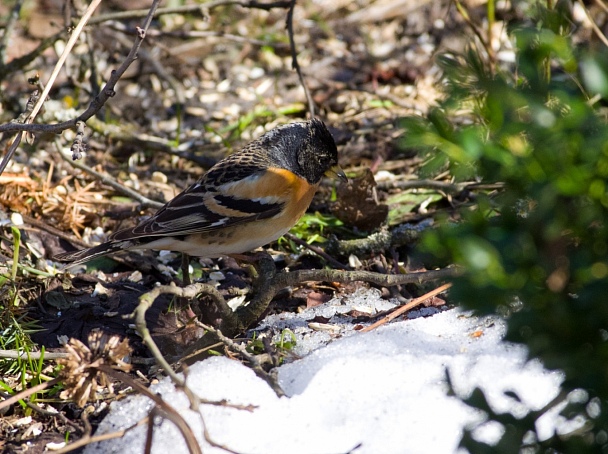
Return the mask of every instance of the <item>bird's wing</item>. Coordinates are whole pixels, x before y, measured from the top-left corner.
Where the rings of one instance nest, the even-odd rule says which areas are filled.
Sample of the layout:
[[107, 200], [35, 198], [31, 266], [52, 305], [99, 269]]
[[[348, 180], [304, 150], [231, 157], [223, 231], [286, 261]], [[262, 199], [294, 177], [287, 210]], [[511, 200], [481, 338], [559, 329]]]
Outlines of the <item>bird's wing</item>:
[[178, 236], [215, 231], [227, 227], [260, 219], [269, 218], [279, 214], [289, 199], [288, 182], [270, 182], [272, 187], [269, 193], [267, 178], [276, 174], [268, 170], [267, 163], [250, 160], [234, 160], [228, 159], [212, 169], [198, 182], [188, 188], [162, 207], [154, 216], [133, 228], [121, 230], [110, 236], [110, 240], [117, 241], [146, 237]]

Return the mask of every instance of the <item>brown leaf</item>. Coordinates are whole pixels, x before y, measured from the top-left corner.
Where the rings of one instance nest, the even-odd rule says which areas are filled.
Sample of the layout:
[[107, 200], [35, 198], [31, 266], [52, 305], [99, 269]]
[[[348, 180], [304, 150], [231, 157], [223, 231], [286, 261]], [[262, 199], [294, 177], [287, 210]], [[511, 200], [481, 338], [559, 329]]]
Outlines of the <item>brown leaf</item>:
[[373, 174], [368, 168], [361, 177], [351, 179], [346, 183], [341, 183], [337, 190], [337, 200], [332, 207], [332, 211], [336, 217], [348, 225], [353, 226], [365, 231], [370, 231], [375, 229], [382, 225], [387, 217], [389, 209], [387, 205], [379, 203], [375, 188], [376, 184]]

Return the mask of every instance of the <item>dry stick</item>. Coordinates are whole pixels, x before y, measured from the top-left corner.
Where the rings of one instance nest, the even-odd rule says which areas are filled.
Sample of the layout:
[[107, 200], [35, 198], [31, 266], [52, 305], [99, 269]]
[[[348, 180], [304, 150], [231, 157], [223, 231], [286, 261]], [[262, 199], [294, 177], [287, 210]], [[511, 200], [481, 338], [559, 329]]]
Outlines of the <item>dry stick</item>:
[[5, 66], [6, 62], [6, 50], [10, 35], [11, 35], [15, 24], [19, 16], [24, 0], [17, 0], [4, 27], [4, 32], [0, 40], [0, 64]]
[[[25, 405], [29, 408], [38, 413], [45, 416], [56, 417], [60, 419], [63, 423], [72, 427], [73, 427], [76, 432], [82, 432], [82, 430], [77, 424], [73, 422], [69, 419], [61, 412], [57, 410], [53, 411], [46, 410], [33, 403], [29, 401], [24, 401]], [[6, 399], [11, 397], [10, 394], [0, 391], [0, 397]], [[53, 406], [49, 408], [54, 408]]]
[[301, 84], [304, 90], [307, 99], [311, 118], [315, 118], [315, 111], [314, 102], [307, 86], [304, 80], [297, 58], [297, 53], [294, 36], [293, 25], [293, 16], [296, 0], [291, 0], [286, 20], [286, 29], [287, 29], [290, 42], [290, 47], [292, 58], [292, 68], [296, 71]]
[[98, 112], [108, 99], [115, 95], [114, 87], [119, 80], [131, 64], [137, 57], [138, 51], [142, 43], [145, 38], [146, 32], [151, 22], [160, 0], [154, 0], [142, 27], [136, 27], [137, 35], [134, 43], [128, 55], [118, 69], [112, 71], [111, 75], [103, 89], [93, 100], [88, 107], [82, 114], [75, 118], [61, 123], [52, 124], [48, 125], [42, 124], [16, 123], [12, 122], [0, 126], [0, 132], [24, 131], [31, 132], [38, 132], [59, 133], [66, 129], [73, 128], [79, 120], [85, 122]]
[[604, 12], [608, 13], [608, 7], [604, 4], [602, 0], [595, 0], [595, 3], [599, 6], [604, 10]]
[[604, 45], [608, 47], [608, 40], [601, 30], [595, 22], [592, 17], [590, 13], [582, 0], [578, 0], [587, 17], [589, 21], [594, 32], [597, 36], [604, 44]]
[[[183, 6], [158, 8], [155, 14], [157, 16], [168, 14], [180, 14], [198, 12], [204, 15], [210, 10], [220, 6], [235, 5], [239, 5], [243, 7], [267, 10], [275, 8], [289, 8], [290, 1], [280, 1], [268, 3], [264, 3], [248, 0], [216, 0], [201, 4], [181, 5]], [[148, 10], [132, 10], [105, 14], [93, 18], [90, 23], [95, 24], [112, 20], [117, 20], [132, 19], [145, 16]]]
[[[80, 35], [86, 23], [102, 0], [93, 0], [87, 9], [72, 33], [64, 49], [49, 78], [43, 91], [28, 117], [23, 124], [32, 124], [43, 105], [56, 79], [68, 56]], [[4, 171], [16, 149], [19, 145], [23, 135], [23, 131], [20, 131], [15, 137], [0, 166], [0, 175]]]
[[324, 259], [329, 263], [336, 268], [350, 270], [350, 266], [343, 264], [325, 252], [322, 248], [312, 245], [305, 241], [290, 233], [287, 233], [283, 236], [301, 246], [306, 248], [315, 253]]
[[233, 313], [219, 292], [212, 286], [208, 284], [196, 283], [183, 288], [178, 287], [174, 285], [159, 286], [139, 297], [139, 303], [137, 307], [130, 317], [134, 318], [136, 327], [143, 341], [159, 364], [171, 378], [174, 383], [179, 386], [185, 386], [185, 382], [175, 372], [163, 356], [158, 347], [152, 338], [145, 319], [146, 312], [160, 294], [171, 294], [180, 297], [193, 298], [202, 293], [209, 295], [213, 298], [217, 306], [222, 309], [224, 314]]
[[72, 166], [93, 175], [99, 181], [111, 187], [117, 191], [136, 201], [143, 207], [148, 207], [158, 209], [162, 207], [164, 203], [152, 200], [125, 186], [121, 184], [108, 174], [98, 172], [85, 164], [72, 160], [68, 159], [65, 153], [62, 152], [62, 147], [58, 140], [55, 140], [55, 145], [61, 157]]
[[[358, 281], [368, 282], [385, 287], [413, 283], [420, 283], [431, 280], [446, 279], [460, 274], [460, 268], [453, 267], [437, 270], [399, 275], [388, 275], [365, 271], [317, 270], [303, 270], [278, 273], [263, 281], [259, 286], [257, 294], [248, 305], [239, 307], [236, 311], [236, 325], [230, 325], [231, 320], [222, 324], [222, 330], [227, 337], [243, 331], [263, 314], [271, 300], [281, 289], [309, 281], [317, 281], [347, 283]], [[267, 268], [262, 273], [269, 272]], [[267, 266], [274, 265], [269, 262]], [[263, 265], [261, 260], [258, 265]]]
[[90, 436], [90, 435], [83, 437], [64, 447], [54, 452], [56, 454], [65, 454], [90, 444], [108, 440], [118, 438], [122, 438], [128, 432], [139, 426], [148, 422], [150, 416], [146, 416], [128, 428], [113, 432], [101, 435]]
[[447, 283], [431, 291], [420, 297], [416, 298], [410, 302], [404, 305], [399, 307], [388, 315], [369, 326], [359, 331], [361, 332], [368, 332], [378, 327], [387, 323], [413, 308], [423, 303], [427, 300], [443, 292], [451, 287], [453, 285], [451, 283]]
[[0, 410], [9, 406], [17, 402], [26, 398], [35, 393], [46, 389], [53, 386], [61, 381], [61, 377], [57, 377], [49, 381], [41, 383], [31, 388], [29, 388], [16, 394], [10, 398], [0, 402]]
[[152, 400], [156, 404], [156, 408], [162, 411], [163, 416], [173, 422], [181, 433], [185, 440], [189, 451], [195, 454], [203, 454], [197, 441], [192, 431], [182, 416], [171, 406], [158, 395], [152, 392], [147, 388], [126, 374], [106, 365], [100, 365], [98, 370], [130, 386]]
[[42, 358], [46, 360], [53, 360], [67, 358], [69, 354], [60, 352], [28, 352], [13, 350], [0, 350], [0, 358], [15, 359], [24, 358], [28, 358], [34, 360], [39, 360]]
[[217, 336], [225, 346], [239, 353], [251, 364], [252, 368], [257, 375], [266, 381], [269, 386], [270, 386], [279, 398], [286, 395], [276, 380], [274, 380], [270, 374], [264, 370], [257, 356], [248, 352], [246, 347], [233, 341], [233, 340], [227, 337], [219, 330], [209, 325], [198, 322], [201, 327]]
[[[183, 7], [169, 8], [158, 8], [159, 0], [154, 0], [150, 10], [136, 10], [96, 17], [89, 21], [90, 25], [109, 20], [137, 18], [146, 16], [143, 26], [137, 28], [138, 36], [128, 56], [118, 69], [113, 71], [104, 88], [90, 104], [88, 108], [76, 118], [59, 123], [51, 124], [29, 124], [11, 122], [0, 126], [0, 133], [20, 131], [32, 132], [59, 133], [67, 129], [75, 127], [77, 121], [86, 121], [96, 114], [110, 97], [115, 96], [114, 87], [131, 63], [137, 58], [137, 54], [152, 19], [158, 15], [202, 10], [204, 11], [224, 5], [239, 5], [244, 7], [268, 10], [275, 8], [288, 8], [290, 3], [286, 1], [269, 3], [260, 3], [255, 1], [237, 0], [218, 0], [209, 2], [203, 5], [187, 5]], [[44, 41], [47, 47], [53, 44], [62, 34], [58, 34], [50, 39], [48, 43]], [[32, 60], [36, 55], [28, 57], [28, 62]], [[0, 75], [2, 75], [2, 69], [0, 69]]]

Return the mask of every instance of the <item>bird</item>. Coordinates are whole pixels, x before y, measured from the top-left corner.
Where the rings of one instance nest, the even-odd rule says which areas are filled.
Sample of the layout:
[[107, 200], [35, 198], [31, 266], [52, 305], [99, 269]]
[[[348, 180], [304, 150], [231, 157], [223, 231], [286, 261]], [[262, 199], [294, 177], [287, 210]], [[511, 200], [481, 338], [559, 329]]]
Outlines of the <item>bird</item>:
[[93, 247], [54, 255], [54, 259], [60, 262], [70, 262], [69, 267], [118, 251], [137, 249], [170, 250], [193, 256], [212, 258], [243, 254], [274, 241], [289, 231], [307, 210], [323, 177], [327, 176], [347, 181], [347, 177], [338, 164], [338, 152], [333, 137], [322, 120], [315, 119], [290, 123], [276, 127], [214, 165], [197, 181], [160, 208], [154, 215], [133, 227], [121, 229], [109, 235], [107, 241]]

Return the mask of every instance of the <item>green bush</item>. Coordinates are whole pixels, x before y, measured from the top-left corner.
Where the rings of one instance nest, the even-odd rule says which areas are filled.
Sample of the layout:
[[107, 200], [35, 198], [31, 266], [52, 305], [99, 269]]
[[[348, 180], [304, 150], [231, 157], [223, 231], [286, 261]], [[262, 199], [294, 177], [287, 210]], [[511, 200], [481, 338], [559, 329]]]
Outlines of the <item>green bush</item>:
[[455, 280], [451, 295], [454, 300], [481, 313], [506, 314], [508, 326], [507, 340], [527, 345], [530, 358], [540, 358], [547, 368], [564, 371], [564, 393], [580, 388], [586, 390], [588, 401], [570, 405], [562, 412], [569, 418], [582, 414], [588, 424], [570, 436], [557, 436], [541, 443], [535, 440], [534, 422], [540, 412], [518, 421], [493, 414], [477, 393], [472, 400], [507, 428], [500, 446], [491, 449], [466, 434], [462, 444], [473, 452], [517, 452], [531, 442], [530, 449], [580, 453], [608, 451], [608, 191], [608, 127], [605, 108], [608, 91], [607, 53], [574, 47], [569, 34], [568, 7], [553, 9], [538, 7], [532, 24], [515, 26], [510, 30], [516, 44], [516, 65], [492, 71], [476, 51], [440, 57], [446, 80], [446, 100], [425, 118], [405, 118], [404, 145], [427, 151], [430, 169], [448, 166], [456, 178], [476, 177], [486, 182], [504, 182], [504, 189], [497, 195], [481, 195], [474, 209], [462, 209], [456, 222], [444, 220], [441, 227], [425, 236], [423, 245], [441, 259], [463, 265], [465, 273]]

